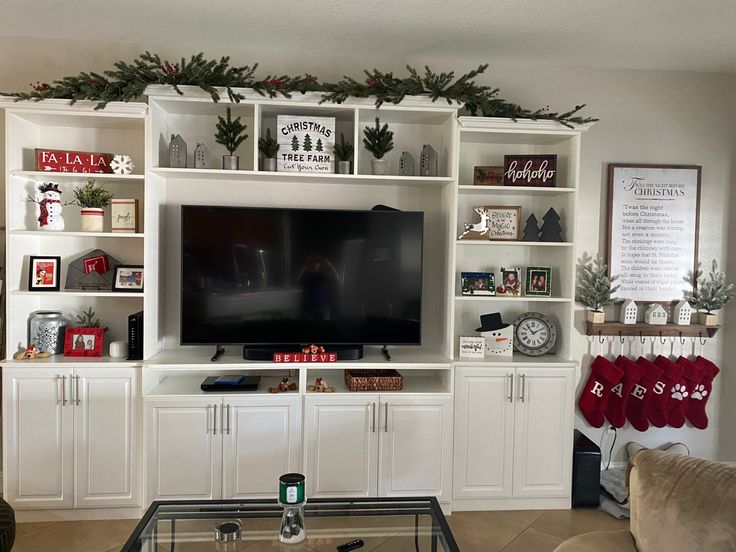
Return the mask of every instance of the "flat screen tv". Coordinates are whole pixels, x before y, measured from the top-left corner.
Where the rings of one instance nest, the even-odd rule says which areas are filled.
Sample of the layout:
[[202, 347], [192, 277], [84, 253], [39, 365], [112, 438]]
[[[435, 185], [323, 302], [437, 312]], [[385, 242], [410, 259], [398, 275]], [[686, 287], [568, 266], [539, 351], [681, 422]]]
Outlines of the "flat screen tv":
[[419, 345], [421, 337], [423, 213], [386, 210], [359, 211], [238, 207], [181, 206], [182, 252], [181, 321], [181, 345], [229, 344], [258, 345], [299, 344], [344, 345]]

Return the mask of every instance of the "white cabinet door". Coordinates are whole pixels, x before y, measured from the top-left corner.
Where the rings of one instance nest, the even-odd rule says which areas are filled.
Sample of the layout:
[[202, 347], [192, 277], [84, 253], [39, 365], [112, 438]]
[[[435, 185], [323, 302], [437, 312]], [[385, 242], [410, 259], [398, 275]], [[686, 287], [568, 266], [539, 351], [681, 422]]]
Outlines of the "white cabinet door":
[[78, 368], [73, 376], [71, 389], [74, 414], [76, 462], [75, 485], [76, 507], [125, 506], [140, 506], [139, 478], [138, 423], [139, 398], [136, 368]]
[[307, 494], [311, 497], [350, 497], [375, 496], [377, 492], [378, 420], [379, 395], [366, 395], [353, 397], [339, 396], [320, 396], [310, 395], [305, 398], [305, 425], [304, 451]]
[[31, 368], [3, 368], [3, 399], [4, 451], [6, 462], [4, 477], [4, 498], [15, 508], [64, 508], [73, 506], [73, 412], [70, 401], [71, 370], [35, 367]]
[[510, 498], [512, 493], [513, 471], [514, 414], [513, 389], [515, 370], [509, 367], [484, 367], [480, 368], [458, 368], [456, 375], [454, 468], [454, 497], [459, 498]]
[[431, 396], [412, 398], [395, 395], [381, 395], [380, 424], [379, 496], [435, 496], [440, 500], [450, 500], [452, 448], [452, 398], [448, 396]]
[[514, 497], [570, 497], [571, 485], [572, 444], [574, 424], [573, 416], [574, 394], [574, 369], [534, 368], [517, 369], [517, 384], [515, 418]]
[[278, 477], [286, 473], [301, 471], [301, 405], [300, 396], [295, 393], [273, 396], [223, 397], [223, 494], [224, 499], [251, 498], [274, 498], [278, 496]]
[[147, 500], [186, 499], [198, 500], [221, 498], [222, 442], [220, 419], [221, 397], [200, 397], [146, 399], [145, 404], [146, 466]]

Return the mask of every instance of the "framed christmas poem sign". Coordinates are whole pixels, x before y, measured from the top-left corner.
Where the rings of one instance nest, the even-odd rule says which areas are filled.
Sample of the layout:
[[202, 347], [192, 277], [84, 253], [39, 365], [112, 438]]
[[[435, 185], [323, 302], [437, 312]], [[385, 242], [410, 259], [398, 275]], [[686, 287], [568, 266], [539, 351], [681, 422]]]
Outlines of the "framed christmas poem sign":
[[609, 164], [608, 266], [610, 274], [619, 276], [619, 290], [613, 295], [619, 299], [631, 299], [635, 301], [669, 301], [681, 299], [686, 284], [683, 280], [693, 271], [697, 269], [701, 167], [693, 165], [663, 165]]

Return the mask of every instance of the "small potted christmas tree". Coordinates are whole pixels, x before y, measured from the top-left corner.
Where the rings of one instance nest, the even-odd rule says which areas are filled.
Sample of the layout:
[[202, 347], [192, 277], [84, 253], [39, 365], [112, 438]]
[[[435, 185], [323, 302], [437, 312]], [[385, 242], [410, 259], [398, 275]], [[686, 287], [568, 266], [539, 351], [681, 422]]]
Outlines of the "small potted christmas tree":
[[109, 205], [113, 195], [101, 185], [97, 185], [94, 179], [89, 179], [85, 185], [78, 187], [74, 189], [75, 203], [81, 207], [80, 216], [81, 232], [104, 232], [104, 208]]
[[692, 291], [685, 292], [685, 298], [698, 313], [698, 322], [707, 326], [715, 326], [717, 322], [717, 316], [713, 311], [721, 310], [736, 294], [733, 283], [727, 284], [725, 280], [726, 276], [724, 272], [719, 271], [715, 258], [712, 262], [711, 269], [706, 277], [698, 270], [684, 279], [692, 286]]
[[230, 154], [223, 156], [223, 169], [232, 170], [239, 170], [239, 156], [234, 155], [235, 151], [249, 136], [245, 133], [247, 126], [242, 124], [239, 116], [233, 120], [231, 116], [231, 110], [229, 106], [226, 110], [226, 119], [218, 115], [218, 122], [216, 125], [217, 132], [214, 137], [217, 143], [223, 145]]
[[372, 153], [374, 158], [371, 161], [371, 170], [373, 175], [384, 175], [386, 171], [386, 161], [383, 159], [384, 155], [393, 149], [393, 132], [388, 129], [388, 124], [380, 125], [380, 119], [376, 116], [375, 123], [375, 127], [366, 127], [364, 130], [364, 136], [363, 143], [365, 148]]
[[354, 148], [352, 144], [345, 141], [344, 133], [341, 133], [340, 138], [340, 144], [335, 144], [334, 149], [335, 155], [338, 161], [337, 166], [337, 173], [342, 174], [350, 174], [350, 160], [354, 152]]
[[263, 156], [263, 170], [272, 172], [276, 171], [277, 160], [276, 157], [279, 149], [279, 145], [276, 140], [271, 137], [270, 129], [266, 129], [266, 137], [261, 137], [258, 141], [258, 146], [259, 150]]
[[581, 264], [579, 268], [576, 300], [590, 309], [587, 315], [587, 321], [594, 323], [600, 323], [605, 322], [605, 315], [603, 307], [614, 302], [611, 296], [620, 286], [611, 287], [618, 276], [608, 277], [608, 268], [601, 256], [597, 255], [593, 261]]

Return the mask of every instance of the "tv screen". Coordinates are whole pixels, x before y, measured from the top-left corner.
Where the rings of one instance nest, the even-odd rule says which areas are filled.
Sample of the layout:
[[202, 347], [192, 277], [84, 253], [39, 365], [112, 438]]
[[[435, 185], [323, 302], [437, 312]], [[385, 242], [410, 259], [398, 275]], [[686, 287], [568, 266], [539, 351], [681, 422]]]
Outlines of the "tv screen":
[[263, 345], [278, 344], [333, 344], [337, 345], [390, 344], [418, 345], [421, 340], [421, 309], [423, 216], [421, 212], [322, 210], [235, 207], [181, 206], [182, 249], [181, 336], [182, 345], [225, 344]]

